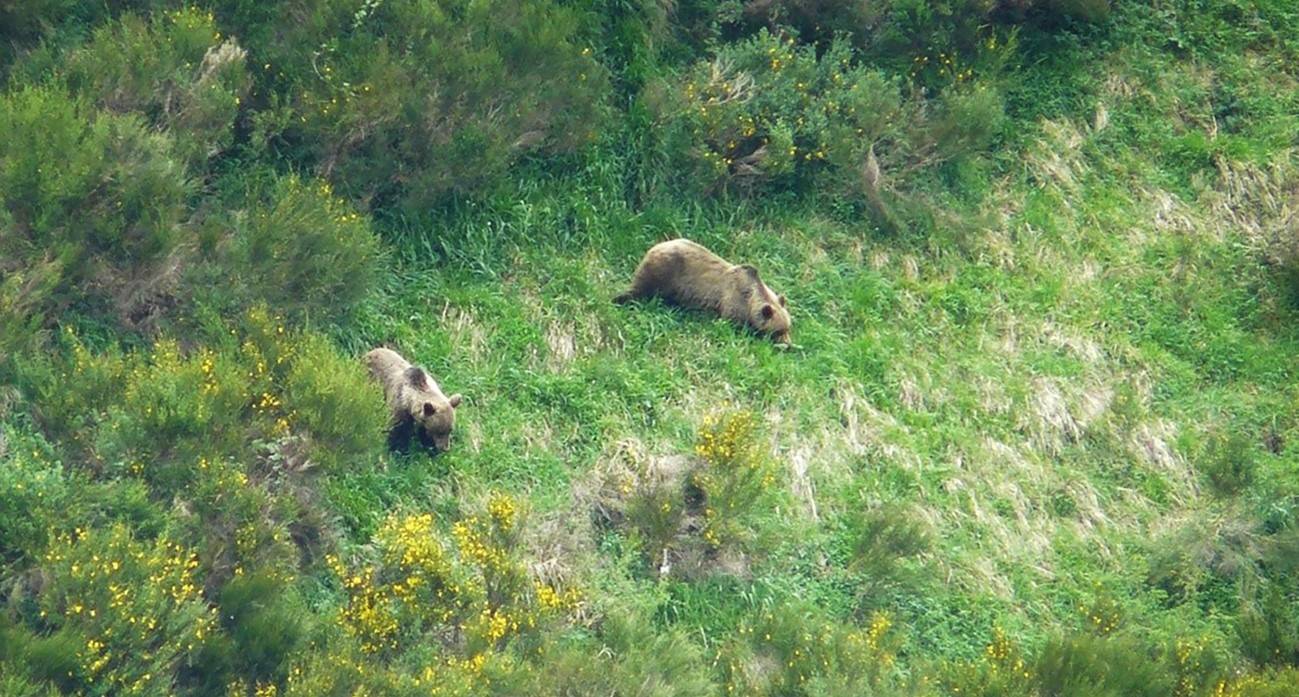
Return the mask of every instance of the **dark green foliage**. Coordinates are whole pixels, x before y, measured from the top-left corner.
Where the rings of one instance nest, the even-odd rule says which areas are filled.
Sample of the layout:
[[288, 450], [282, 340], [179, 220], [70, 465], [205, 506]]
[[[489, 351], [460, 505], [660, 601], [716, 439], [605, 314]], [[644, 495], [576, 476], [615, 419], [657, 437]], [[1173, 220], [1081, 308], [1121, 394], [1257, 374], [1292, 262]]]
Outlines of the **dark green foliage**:
[[1210, 444], [1202, 458], [1199, 468], [1216, 494], [1220, 496], [1229, 497], [1237, 494], [1246, 489], [1254, 480], [1257, 467], [1251, 440], [1243, 434], [1236, 433], [1229, 436], [1216, 438]]
[[256, 572], [237, 576], [222, 588], [218, 604], [221, 620], [233, 643], [230, 653], [238, 674], [247, 676], [259, 682], [284, 678], [293, 655], [305, 642], [308, 628], [305, 621], [305, 609], [297, 598], [289, 579], [266, 572]]
[[233, 144], [235, 118], [251, 86], [245, 63], [245, 51], [232, 39], [223, 39], [211, 15], [191, 8], [157, 14], [151, 21], [132, 14], [98, 27], [86, 43], [65, 53], [51, 48], [38, 52], [17, 67], [16, 72], [35, 80], [44, 76], [105, 111], [143, 115], [157, 128], [172, 135], [178, 156], [197, 166]]
[[297, 321], [307, 318], [326, 323], [341, 323], [375, 292], [382, 274], [382, 254], [369, 220], [334, 195], [330, 186], [323, 181], [307, 182], [291, 176], [278, 180], [262, 200], [236, 215], [226, 249], [218, 251], [218, 263], [200, 273], [200, 278], [210, 274], [212, 284], [222, 283], [213, 293], [235, 293], [239, 305], [265, 303]]
[[59, 88], [22, 88], [0, 98], [0, 165], [0, 272], [21, 274], [13, 287], [5, 286], [13, 310], [47, 315], [83, 303], [124, 323], [140, 321], [153, 294], [165, 291], [173, 274], [168, 260], [185, 237], [186, 196], [189, 190], [184, 171], [168, 137], [150, 130], [136, 115], [99, 112]]
[[[577, 14], [564, 5], [546, 0], [503, 0], [475, 4], [460, 0], [400, 0], [363, 5], [334, 1], [318, 3], [301, 12], [286, 7], [268, 25], [248, 27], [250, 36], [275, 28], [253, 62], [264, 64], [261, 83], [274, 92], [286, 115], [281, 132], [269, 133], [287, 151], [362, 204], [399, 206], [414, 211], [452, 196], [479, 195], [498, 186], [510, 168], [525, 156], [556, 156], [574, 153], [596, 137], [606, 79], [590, 48], [579, 43]], [[237, 15], [251, 20], [252, 12], [245, 10]]]
[[1281, 583], [1265, 583], [1257, 594], [1257, 599], [1246, 604], [1237, 622], [1237, 628], [1244, 656], [1261, 665], [1286, 666], [1299, 665], [1299, 614], [1296, 610], [1296, 602], [1293, 596], [1294, 590]]
[[1136, 642], [1126, 640], [1094, 638], [1086, 634], [1049, 640], [1033, 665], [1035, 680], [1041, 693], [1063, 697], [1154, 697], [1172, 694], [1173, 681], [1170, 675], [1158, 663], [1148, 649]]

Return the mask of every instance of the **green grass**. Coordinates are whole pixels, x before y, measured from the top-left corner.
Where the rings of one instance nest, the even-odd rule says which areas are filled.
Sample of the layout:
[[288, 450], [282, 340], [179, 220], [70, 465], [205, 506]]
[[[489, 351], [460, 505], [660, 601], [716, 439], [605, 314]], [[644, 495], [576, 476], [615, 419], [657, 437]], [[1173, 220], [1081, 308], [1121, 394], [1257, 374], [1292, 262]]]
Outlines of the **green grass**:
[[[586, 593], [594, 614], [628, 609], [660, 636], [676, 631], [711, 660], [742, 625], [769, 610], [808, 604], [843, 626], [866, 627], [876, 611], [895, 618], [900, 672], [914, 677], [981, 656], [998, 628], [1031, 654], [1056, 635], [1086, 632], [1090, 608], [1116, 612], [1120, 634], [1156, 646], [1200, 636], [1243, 666], [1235, 620], [1268, 568], [1263, 530], [1293, 525], [1299, 481], [1299, 325], [1293, 280], [1266, 262], [1266, 237], [1282, 217], [1259, 200], [1294, 204], [1299, 113], [1295, 39], [1268, 27], [1297, 25], [1282, 3], [1255, 3], [1256, 23], [1200, 1], [1196, 22], [1120, 2], [1110, 22], [1082, 33], [1030, 40], [1006, 90], [1009, 125], [987, 157], [950, 164], [903, 194], [935, 212], [928, 223], [892, 236], [881, 232], [833, 193], [689, 201], [628, 192], [641, 164], [621, 129], [606, 134], [586, 164], [526, 162], [510, 194], [403, 216], [386, 210], [374, 219], [389, 263], [381, 290], [342, 325], [324, 328], [348, 356], [385, 343], [431, 371], [446, 392], [464, 394], [451, 451], [433, 458], [422, 452], [364, 457], [308, 479], [335, 550], [364, 555], [391, 514], [432, 512], [442, 527], [481, 508], [488, 491], [510, 491], [531, 510], [522, 550], [530, 562], [555, 561]], [[763, 425], [763, 447], [780, 466], [781, 505], [758, 513], [772, 543], [731, 565], [660, 577], [629, 535], [598, 525], [590, 497], [600, 473], [631, 451], [650, 459], [690, 455], [704, 418], [726, 408], [750, 409]], [[732, 261], [757, 264], [768, 284], [789, 298], [794, 348], [785, 351], [720, 319], [654, 302], [613, 305], [649, 245], [687, 235]], [[852, 516], [882, 507], [917, 523], [929, 542], [878, 577], [853, 570]], [[104, 482], [67, 461], [59, 486], [92, 490], [93, 521], [124, 520], [153, 535], [174, 514], [126, 479]], [[0, 393], [0, 447], [60, 453], [7, 390]], [[347, 594], [314, 559], [295, 582], [317, 619], [330, 618]], [[1251, 478], [1225, 495], [1209, 483], [1217, 439], [1237, 436], [1233, 457], [1249, 458]], [[95, 351], [121, 340], [97, 317], [66, 319]], [[34, 606], [0, 591], [0, 630], [32, 616]], [[242, 175], [233, 167], [210, 185], [234, 199]], [[571, 629], [574, 637], [599, 636], [594, 624]]]

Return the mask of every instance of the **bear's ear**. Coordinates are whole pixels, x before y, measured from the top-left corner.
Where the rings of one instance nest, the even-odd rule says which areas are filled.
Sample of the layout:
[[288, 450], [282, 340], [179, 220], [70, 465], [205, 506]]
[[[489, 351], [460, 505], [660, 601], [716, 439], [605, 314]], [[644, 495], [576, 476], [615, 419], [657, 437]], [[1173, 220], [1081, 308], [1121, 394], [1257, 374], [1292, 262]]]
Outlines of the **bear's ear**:
[[778, 298], [779, 302], [782, 307], [787, 307], [787, 302], [786, 297], [782, 294], [778, 296]]
[[427, 375], [424, 370], [416, 366], [412, 366], [407, 369], [406, 374], [407, 379], [410, 385], [418, 389], [428, 389]]
[[757, 268], [749, 264], [744, 264], [739, 267], [748, 277], [754, 280], [759, 280], [759, 274]]
[[430, 402], [424, 402], [422, 407], [423, 415], [426, 417], [432, 416], [436, 411], [435, 406]]
[[763, 318], [766, 319], [771, 319], [775, 312], [773, 306], [769, 304], [764, 304], [760, 311]]
[[449, 404], [453, 408], [458, 408], [462, 401], [462, 395], [458, 393], [451, 395], [448, 399]]

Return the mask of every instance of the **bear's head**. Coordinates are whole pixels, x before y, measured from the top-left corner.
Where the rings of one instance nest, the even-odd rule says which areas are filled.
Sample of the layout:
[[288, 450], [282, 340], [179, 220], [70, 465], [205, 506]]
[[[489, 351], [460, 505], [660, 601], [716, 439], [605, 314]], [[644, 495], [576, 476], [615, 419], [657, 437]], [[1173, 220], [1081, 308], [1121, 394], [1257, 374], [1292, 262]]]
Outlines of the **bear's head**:
[[776, 343], [789, 345], [791, 321], [785, 296], [777, 294], [762, 282], [755, 267], [744, 264], [741, 268], [753, 285], [749, 293], [749, 324], [757, 331], [768, 336]]
[[423, 438], [441, 453], [449, 450], [451, 433], [454, 427], [456, 408], [462, 403], [462, 396], [458, 393], [445, 397], [436, 382], [423, 370], [413, 366], [408, 372], [411, 390], [409, 404], [412, 418], [418, 426]]

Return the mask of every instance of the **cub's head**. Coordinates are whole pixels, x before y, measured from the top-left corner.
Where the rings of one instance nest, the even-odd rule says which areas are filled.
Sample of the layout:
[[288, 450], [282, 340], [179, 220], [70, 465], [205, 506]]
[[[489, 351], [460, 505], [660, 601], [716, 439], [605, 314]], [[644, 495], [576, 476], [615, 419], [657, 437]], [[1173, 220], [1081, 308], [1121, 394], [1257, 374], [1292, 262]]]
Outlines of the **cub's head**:
[[436, 382], [423, 370], [413, 366], [408, 371], [407, 375], [411, 388], [409, 406], [412, 417], [418, 426], [423, 438], [440, 452], [449, 450], [451, 433], [454, 427], [456, 408], [461, 404], [462, 396], [457, 393], [448, 397], [444, 396]]
[[753, 290], [750, 294], [749, 311], [749, 324], [757, 331], [768, 336], [776, 343], [789, 345], [790, 339], [791, 321], [785, 296], [777, 294], [762, 282], [755, 267], [744, 264], [742, 269], [754, 283]]

